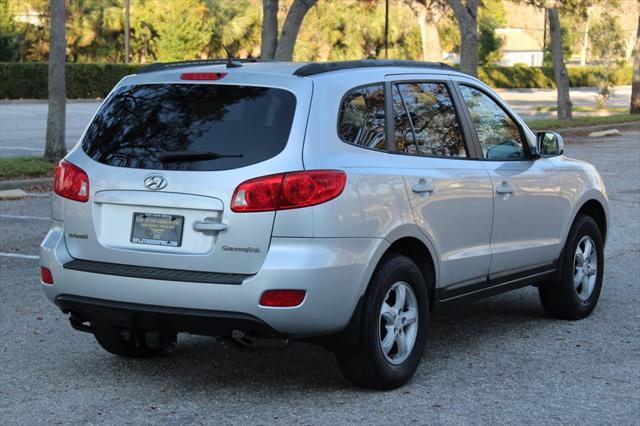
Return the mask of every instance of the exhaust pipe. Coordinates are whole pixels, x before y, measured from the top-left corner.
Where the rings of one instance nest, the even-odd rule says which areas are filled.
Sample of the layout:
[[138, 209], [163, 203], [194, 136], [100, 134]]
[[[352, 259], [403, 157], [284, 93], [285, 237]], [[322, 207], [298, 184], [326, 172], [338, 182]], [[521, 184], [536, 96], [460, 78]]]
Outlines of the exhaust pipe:
[[233, 330], [231, 334], [231, 340], [243, 347], [249, 348], [279, 349], [285, 348], [288, 345], [289, 339], [285, 338], [267, 338], [254, 334], [247, 334], [240, 330]]

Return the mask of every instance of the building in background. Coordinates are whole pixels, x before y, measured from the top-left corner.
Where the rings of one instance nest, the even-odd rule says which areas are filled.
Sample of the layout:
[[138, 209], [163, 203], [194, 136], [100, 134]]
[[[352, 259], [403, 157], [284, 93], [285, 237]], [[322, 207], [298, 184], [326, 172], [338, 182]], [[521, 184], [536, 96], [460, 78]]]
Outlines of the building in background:
[[542, 44], [542, 40], [530, 31], [520, 28], [498, 28], [495, 33], [504, 40], [504, 44], [502, 50], [502, 57], [498, 65], [509, 66], [519, 65], [536, 66], [542, 66], [544, 54]]

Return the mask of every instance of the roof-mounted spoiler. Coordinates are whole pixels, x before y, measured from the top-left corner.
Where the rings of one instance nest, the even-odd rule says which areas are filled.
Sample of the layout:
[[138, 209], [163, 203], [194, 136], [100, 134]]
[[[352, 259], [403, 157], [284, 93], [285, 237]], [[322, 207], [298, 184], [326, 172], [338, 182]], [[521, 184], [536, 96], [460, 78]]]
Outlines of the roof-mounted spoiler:
[[188, 67], [212, 65], [227, 65], [227, 67], [236, 67], [243, 63], [268, 62], [271, 60], [264, 60], [255, 58], [239, 59], [218, 59], [196, 60], [183, 61], [159, 63], [150, 64], [139, 69], [136, 73], [139, 74]]

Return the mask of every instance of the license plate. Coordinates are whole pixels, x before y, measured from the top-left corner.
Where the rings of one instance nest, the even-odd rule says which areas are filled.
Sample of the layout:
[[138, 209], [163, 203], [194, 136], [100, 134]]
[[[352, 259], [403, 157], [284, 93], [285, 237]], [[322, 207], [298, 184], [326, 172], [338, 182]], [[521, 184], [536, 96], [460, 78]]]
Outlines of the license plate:
[[174, 247], [180, 247], [181, 243], [184, 221], [184, 217], [175, 215], [148, 213], [139, 213], [135, 212], [133, 215], [133, 221], [131, 237], [131, 242], [139, 244], [156, 245]]

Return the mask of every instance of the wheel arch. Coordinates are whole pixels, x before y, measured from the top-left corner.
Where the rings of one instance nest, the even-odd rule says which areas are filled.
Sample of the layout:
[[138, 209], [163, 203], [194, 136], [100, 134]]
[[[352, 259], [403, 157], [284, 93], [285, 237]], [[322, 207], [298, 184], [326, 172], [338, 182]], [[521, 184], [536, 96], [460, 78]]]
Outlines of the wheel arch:
[[[436, 267], [433, 256], [426, 245], [418, 238], [406, 236], [399, 239], [393, 242], [386, 251], [385, 254], [390, 253], [398, 253], [410, 258], [417, 265], [425, 279], [430, 305], [432, 305], [435, 299], [436, 279]], [[425, 277], [432, 276], [430, 280]]]
[[341, 331], [332, 335], [306, 340], [312, 343], [320, 344], [330, 351], [334, 351], [340, 348], [355, 348], [359, 338], [360, 318], [363, 298], [374, 272], [384, 257], [390, 253], [400, 253], [410, 258], [416, 263], [423, 275], [427, 273], [433, 274], [433, 280], [427, 281], [429, 302], [433, 306], [438, 280], [438, 266], [436, 253], [428, 238], [417, 229], [410, 226], [404, 226], [397, 229], [393, 234], [396, 238], [392, 239], [388, 237], [384, 240], [385, 243], [380, 245], [364, 277], [360, 296], [354, 307], [351, 319], [345, 328]]
[[592, 198], [584, 202], [578, 210], [574, 216], [572, 223], [574, 222], [578, 215], [582, 215], [581, 214], [589, 216], [595, 221], [598, 226], [602, 235], [603, 241], [606, 241], [608, 226], [608, 221], [606, 211], [602, 203], [597, 200]]
[[570, 231], [578, 216], [583, 214], [593, 218], [598, 226], [602, 234], [604, 243], [608, 235], [609, 219], [608, 201], [605, 195], [599, 191], [593, 190], [584, 194], [574, 205], [573, 211], [570, 219], [566, 222], [564, 231], [562, 237], [561, 247], [564, 248]]

